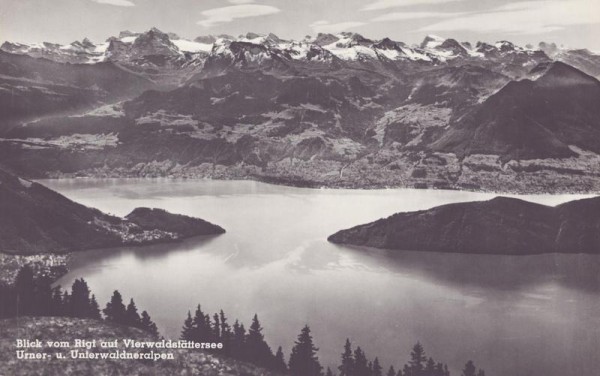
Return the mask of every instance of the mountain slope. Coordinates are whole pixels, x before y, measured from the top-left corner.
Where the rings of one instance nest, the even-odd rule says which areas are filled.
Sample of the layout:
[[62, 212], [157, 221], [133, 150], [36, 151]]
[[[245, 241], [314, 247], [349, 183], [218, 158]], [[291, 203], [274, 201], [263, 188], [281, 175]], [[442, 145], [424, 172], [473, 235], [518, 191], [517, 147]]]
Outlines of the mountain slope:
[[[187, 40], [154, 28], [142, 33], [124, 32], [99, 45], [84, 40], [66, 46], [42, 45], [30, 46], [5, 44], [0, 59], [0, 108], [8, 115], [0, 119], [0, 162], [27, 177], [70, 176], [166, 176], [264, 180], [299, 185], [341, 187], [383, 187], [394, 186], [479, 189], [528, 192], [597, 191], [600, 187], [600, 154], [598, 150], [598, 83], [586, 74], [549, 58], [557, 53], [516, 46], [512, 42], [470, 43], [430, 36], [419, 46], [388, 39], [374, 40], [355, 33], [323, 34], [298, 40], [285, 40], [272, 34], [218, 35]], [[592, 53], [580, 55], [587, 72], [592, 71], [597, 61]], [[77, 51], [77, 60], [88, 53], [93, 55], [86, 64], [62, 64]], [[46, 48], [48, 58], [32, 59]]]
[[160, 210], [136, 209], [124, 219], [105, 214], [98, 210], [80, 205], [57, 193], [37, 183], [26, 180], [0, 169], [0, 251], [18, 254], [27, 254], [52, 252], [61, 253], [96, 248], [176, 240], [181, 238], [198, 235], [220, 234], [224, 232], [222, 228], [199, 219], [171, 214]]
[[498, 197], [488, 201], [451, 204], [417, 212], [401, 213], [371, 223], [340, 231], [330, 236], [328, 240], [334, 243], [400, 250], [493, 254], [532, 254], [556, 252], [561, 253], [600, 253], [600, 197], [570, 202], [554, 207], [550, 207], [510, 198]]
[[83, 64], [64, 64], [45, 59], [39, 59], [26, 56], [11, 54], [0, 50], [0, 112], [3, 116], [0, 120], [0, 133], [12, 123], [46, 115], [57, 115], [83, 109], [97, 107], [107, 102], [111, 103], [138, 95], [148, 89], [153, 88], [154, 84], [147, 79], [123, 69], [111, 62], [101, 63], [91, 65]]
[[453, 152], [460, 156], [475, 154], [499, 154], [503, 160], [570, 157], [577, 154], [570, 149], [571, 145], [600, 154], [600, 81], [561, 62], [554, 62], [547, 69], [544, 74], [535, 81], [525, 80], [511, 82], [487, 100], [470, 114], [456, 122], [445, 135], [432, 144], [432, 150]]

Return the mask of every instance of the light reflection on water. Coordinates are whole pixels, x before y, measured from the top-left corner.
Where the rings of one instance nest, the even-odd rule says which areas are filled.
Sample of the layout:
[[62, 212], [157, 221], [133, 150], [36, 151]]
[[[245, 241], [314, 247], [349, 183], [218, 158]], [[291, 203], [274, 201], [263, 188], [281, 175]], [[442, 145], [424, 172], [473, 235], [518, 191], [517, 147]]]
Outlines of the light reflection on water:
[[[339, 246], [328, 243], [325, 238], [335, 231], [403, 211], [423, 209], [451, 202], [489, 199], [495, 195], [453, 191], [397, 190], [360, 191], [299, 189], [245, 181], [125, 180], [76, 179], [42, 182], [71, 198], [114, 214], [124, 215], [137, 206], [160, 207], [173, 212], [197, 216], [223, 226], [228, 232], [222, 236], [191, 239], [175, 244], [83, 252], [75, 257], [72, 271], [59, 282], [65, 287], [76, 278], [85, 277], [102, 306], [108, 299], [117, 287], [126, 299], [133, 296], [138, 307], [149, 311], [163, 333], [176, 338], [187, 311], [200, 302], [205, 311], [214, 312], [222, 308], [231, 319], [239, 318], [247, 324], [256, 311], [265, 327], [265, 335], [272, 346], [282, 345], [287, 354], [301, 326], [309, 322], [320, 350], [319, 357], [330, 365], [337, 362], [347, 336], [373, 356], [378, 355], [386, 367], [392, 362], [396, 368], [406, 362], [410, 347], [419, 339], [431, 355], [448, 363], [456, 376], [466, 360], [472, 359], [490, 375], [538, 375], [542, 376], [593, 375], [600, 366], [597, 354], [600, 347], [600, 257], [589, 255], [496, 256], [383, 251]], [[525, 196], [527, 200], [553, 205], [583, 196]]]

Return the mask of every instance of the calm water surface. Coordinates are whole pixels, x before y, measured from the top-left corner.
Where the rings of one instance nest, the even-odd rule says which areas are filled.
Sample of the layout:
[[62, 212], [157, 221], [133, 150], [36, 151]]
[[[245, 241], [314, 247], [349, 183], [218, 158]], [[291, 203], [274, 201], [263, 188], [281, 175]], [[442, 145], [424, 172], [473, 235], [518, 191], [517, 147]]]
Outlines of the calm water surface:
[[[491, 376], [587, 376], [600, 374], [600, 256], [583, 255], [493, 256], [403, 252], [390, 256], [383, 251], [370, 251], [328, 244], [326, 237], [338, 230], [403, 211], [422, 209], [453, 202], [490, 199], [494, 195], [451, 191], [397, 190], [322, 190], [281, 187], [254, 182], [110, 179], [44, 180], [44, 184], [79, 202], [121, 216], [140, 206], [164, 208], [172, 212], [201, 217], [225, 228], [227, 233], [218, 237], [188, 240], [183, 243], [78, 253], [72, 271], [58, 282], [69, 287], [75, 278], [85, 277], [103, 307], [115, 288], [120, 290], [126, 300], [133, 296], [139, 309], [148, 311], [166, 336], [177, 338], [185, 315], [199, 303], [210, 313], [223, 309], [230, 319], [238, 318], [248, 325], [255, 311], [263, 323], [265, 336], [272, 347], [282, 346], [287, 355], [302, 325], [311, 325], [322, 363], [336, 367], [346, 336], [372, 356], [378, 355], [386, 369], [392, 363], [397, 368], [406, 362], [411, 346], [420, 340], [430, 356], [448, 363], [455, 376], [467, 359], [472, 359]], [[524, 196], [528, 200], [551, 205], [575, 199], [581, 196]]]

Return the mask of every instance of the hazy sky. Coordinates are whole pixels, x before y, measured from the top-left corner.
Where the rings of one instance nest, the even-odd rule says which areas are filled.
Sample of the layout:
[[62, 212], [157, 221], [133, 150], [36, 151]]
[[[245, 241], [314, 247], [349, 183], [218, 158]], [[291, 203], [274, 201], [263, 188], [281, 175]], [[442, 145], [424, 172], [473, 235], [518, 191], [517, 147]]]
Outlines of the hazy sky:
[[251, 31], [263, 33], [272, 32], [284, 38], [297, 38], [322, 32], [354, 31], [371, 38], [380, 38], [385, 36], [410, 43], [420, 42], [428, 33], [468, 41], [495, 41], [505, 39], [521, 44], [551, 41], [571, 47], [584, 47], [600, 52], [600, 0], [305, 0], [39, 0], [0, 0], [0, 40], [28, 42], [46, 41], [64, 43], [88, 37], [97, 43], [122, 30], [143, 31], [155, 26], [164, 31], [175, 32], [183, 37], [192, 38], [200, 35], [225, 33], [237, 35]]

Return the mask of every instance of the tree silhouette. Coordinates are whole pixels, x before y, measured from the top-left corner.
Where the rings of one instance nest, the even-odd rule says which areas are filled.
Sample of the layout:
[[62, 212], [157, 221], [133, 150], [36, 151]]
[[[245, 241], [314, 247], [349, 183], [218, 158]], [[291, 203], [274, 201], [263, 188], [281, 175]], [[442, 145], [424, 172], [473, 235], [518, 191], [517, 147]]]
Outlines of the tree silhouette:
[[340, 372], [340, 376], [354, 376], [354, 359], [350, 340], [347, 337], [344, 347], [344, 351], [341, 356], [341, 364], [338, 368]]
[[138, 311], [133, 299], [130, 299], [130, 301], [126, 309], [125, 318], [125, 323], [127, 326], [138, 327], [139, 329], [141, 319], [139, 315]]
[[321, 376], [321, 372], [322, 368], [316, 355], [317, 350], [319, 349], [314, 346], [312, 338], [310, 334], [310, 329], [307, 324], [301, 331], [291, 353], [289, 363], [289, 371], [292, 376]]
[[481, 369], [480, 368], [478, 372], [472, 360], [469, 360], [465, 365], [463, 370], [461, 376], [485, 376], [485, 372]]
[[90, 300], [88, 315], [89, 318], [97, 319], [101, 319], [101, 314], [100, 309], [95, 296], [93, 293]]
[[220, 318], [219, 316], [216, 312], [213, 316], [212, 339], [216, 342], [220, 341], [221, 339], [221, 329]]
[[276, 353], [274, 358], [273, 369], [274, 370], [281, 373], [285, 373], [288, 370], [283, 352], [281, 346], [279, 346]]
[[246, 353], [248, 360], [260, 366], [268, 367], [272, 363], [273, 357], [272, 351], [264, 339], [262, 332], [263, 328], [261, 326], [256, 313], [253, 318], [252, 323], [248, 331], [246, 338]]
[[359, 345], [354, 352], [354, 376], [369, 376], [369, 372], [368, 361], [365, 354]]
[[471, 360], [469, 360], [465, 365], [465, 366], [462, 372], [462, 376], [476, 376], [476, 368]]
[[234, 358], [238, 359], [243, 360], [247, 359], [246, 348], [246, 331], [243, 324], [240, 324], [237, 319], [233, 325], [233, 339], [231, 347], [231, 354]]
[[393, 366], [390, 366], [390, 367], [386, 375], [387, 376], [397, 376], [396, 372]]
[[107, 321], [125, 325], [127, 323], [126, 316], [126, 309], [123, 303], [121, 295], [118, 290], [115, 290], [111, 298], [110, 302], [107, 303], [106, 307], [103, 311]]
[[376, 357], [373, 362], [372, 369], [372, 376], [383, 376], [383, 369], [380, 364], [378, 358]]
[[141, 329], [146, 331], [155, 337], [158, 337], [159, 334], [158, 331], [156, 324], [152, 321], [150, 315], [146, 312], [148, 311], [143, 311], [141, 315], [140, 323], [140, 327]]
[[[9, 317], [19, 314], [46, 316], [58, 316], [88, 318], [101, 320], [102, 316], [96, 297], [92, 294], [85, 280], [81, 278], [74, 281], [71, 288], [71, 293], [61, 290], [60, 286], [52, 287], [52, 279], [46, 275], [35, 278], [33, 271], [29, 266], [24, 266], [17, 274], [14, 286], [0, 286], [0, 317]], [[140, 328], [145, 330], [158, 337], [158, 330], [148, 313], [144, 311], [141, 318], [137, 312], [137, 308], [132, 298], [126, 308], [123, 303], [122, 297], [118, 290], [115, 290], [110, 300], [103, 311], [107, 321]]]
[[223, 344], [223, 354], [227, 356], [231, 354], [231, 350], [233, 339], [233, 334], [230, 326], [227, 321], [227, 319], [223, 311], [224, 310], [220, 310], [219, 317], [220, 317], [221, 333], [221, 341]]
[[440, 362], [438, 362], [435, 367], [435, 371], [434, 375], [437, 376], [450, 376], [449, 369], [448, 371], [447, 365], [445, 365]]
[[429, 357], [425, 365], [424, 372], [422, 373], [426, 376], [437, 376], [436, 373], [436, 365], [434, 360], [432, 359], [434, 358]]
[[194, 331], [193, 320], [191, 316], [191, 312], [189, 311], [188, 310], [187, 318], [185, 319], [183, 327], [181, 333], [181, 339], [190, 341], [193, 340], [193, 333]]
[[211, 328], [209, 316], [205, 314], [202, 310], [200, 305], [198, 305], [194, 316], [192, 324], [193, 328], [191, 337], [190, 339], [197, 342], [210, 342], [212, 336], [211, 332], [212, 330]]
[[410, 355], [410, 360], [408, 366], [410, 374], [406, 376], [420, 376], [425, 367], [425, 363], [427, 360], [423, 346], [418, 342], [414, 345]]
[[70, 312], [73, 317], [89, 317], [90, 311], [90, 291], [88, 286], [86, 282], [82, 279], [76, 279], [72, 285], [71, 291], [70, 308]]
[[329, 376], [333, 376], [333, 374], [330, 368], [328, 366], [326, 372], [326, 374], [324, 375]]

